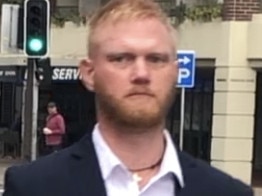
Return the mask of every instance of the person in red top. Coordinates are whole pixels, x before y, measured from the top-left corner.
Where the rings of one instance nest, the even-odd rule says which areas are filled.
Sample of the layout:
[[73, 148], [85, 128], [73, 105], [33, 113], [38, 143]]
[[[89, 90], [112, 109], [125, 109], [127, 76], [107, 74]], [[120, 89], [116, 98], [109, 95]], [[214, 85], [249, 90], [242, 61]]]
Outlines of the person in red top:
[[62, 148], [63, 136], [65, 133], [65, 124], [63, 116], [58, 112], [56, 103], [52, 102], [50, 102], [49, 104], [48, 102], [47, 109], [49, 114], [46, 119], [46, 125], [44, 129], [43, 128], [43, 132], [45, 136], [45, 142], [47, 149], [48, 154], [51, 153], [55, 152]]

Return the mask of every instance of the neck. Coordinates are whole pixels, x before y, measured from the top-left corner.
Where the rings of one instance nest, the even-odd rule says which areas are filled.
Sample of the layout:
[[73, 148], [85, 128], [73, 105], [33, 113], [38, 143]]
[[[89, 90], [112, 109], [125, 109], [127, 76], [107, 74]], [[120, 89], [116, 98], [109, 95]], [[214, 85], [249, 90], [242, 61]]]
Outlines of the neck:
[[128, 168], [141, 168], [149, 166], [156, 162], [160, 159], [163, 154], [164, 148], [165, 148], [164, 143], [164, 138], [163, 133], [164, 123], [153, 127], [147, 128], [139, 128], [137, 127], [133, 128], [129, 128], [115, 124], [114, 122], [103, 119], [99, 119], [99, 128], [104, 139], [106, 141], [110, 148], [116, 155], [126, 166]]

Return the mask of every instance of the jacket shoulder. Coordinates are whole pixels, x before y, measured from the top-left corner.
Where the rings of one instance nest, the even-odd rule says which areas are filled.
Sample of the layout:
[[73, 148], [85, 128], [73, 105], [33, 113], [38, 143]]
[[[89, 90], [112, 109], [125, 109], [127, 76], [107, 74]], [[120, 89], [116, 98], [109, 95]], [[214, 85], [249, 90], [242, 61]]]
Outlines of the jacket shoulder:
[[182, 152], [180, 156], [183, 173], [186, 186], [188, 185], [188, 188], [192, 187], [196, 187], [201, 193], [205, 192], [205, 195], [213, 193], [211, 194], [214, 196], [253, 196], [253, 192], [252, 188], [240, 180], [216, 168], [201, 160], [193, 158], [193, 157], [183, 152]]
[[35, 195], [35, 193], [42, 190], [45, 192], [44, 188], [49, 187], [51, 188], [53, 184], [57, 184], [54, 182], [59, 182], [61, 178], [66, 178], [68, 170], [67, 165], [68, 164], [64, 164], [69, 161], [70, 153], [71, 150], [70, 147], [67, 149], [65, 149], [42, 158], [39, 158], [38, 160], [20, 165], [13, 166], [7, 169], [5, 173], [4, 182], [4, 196], [13, 196], [17, 195], [22, 196]]

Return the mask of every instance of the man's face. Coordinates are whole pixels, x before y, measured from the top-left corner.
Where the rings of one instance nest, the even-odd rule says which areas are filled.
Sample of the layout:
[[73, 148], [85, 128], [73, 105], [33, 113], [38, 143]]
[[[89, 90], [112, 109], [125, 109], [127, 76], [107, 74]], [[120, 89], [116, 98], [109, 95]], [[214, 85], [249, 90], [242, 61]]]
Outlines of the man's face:
[[89, 67], [89, 71], [81, 72], [89, 78], [89, 83], [87, 86], [95, 91], [98, 105], [98, 113], [124, 126], [139, 127], [149, 127], [163, 123], [167, 111], [173, 98], [174, 94], [175, 83], [177, 79], [177, 62], [175, 56], [171, 37], [165, 26], [155, 19], [149, 19], [137, 21], [125, 21], [112, 25], [108, 24], [103, 26], [96, 34], [99, 44], [91, 58], [83, 67]]
[[47, 110], [48, 108], [48, 113], [51, 114], [52, 114], [56, 113], [57, 109], [56, 107], [48, 107]]

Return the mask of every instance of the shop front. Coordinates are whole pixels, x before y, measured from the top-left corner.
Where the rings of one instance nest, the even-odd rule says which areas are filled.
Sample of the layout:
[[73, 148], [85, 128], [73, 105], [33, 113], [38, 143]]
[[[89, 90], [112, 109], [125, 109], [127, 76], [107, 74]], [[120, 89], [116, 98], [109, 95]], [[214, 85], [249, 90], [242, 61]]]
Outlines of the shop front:
[[39, 136], [38, 139], [39, 153], [40, 155], [44, 153], [44, 139], [42, 134], [42, 130], [45, 124], [45, 119], [47, 115], [47, 110], [46, 106], [49, 101], [53, 101], [57, 103], [59, 111], [63, 116], [65, 120], [66, 128], [66, 135], [64, 138], [64, 146], [68, 146], [71, 145], [77, 141], [86, 133], [91, 131], [96, 121], [94, 94], [91, 92], [86, 90], [79, 79], [80, 78], [79, 73], [77, 67], [63, 67], [59, 66], [57, 67], [53, 67], [53, 72], [52, 81], [51, 85], [40, 85], [39, 88], [38, 129]]
[[0, 159], [18, 159], [20, 156], [21, 145], [22, 123], [21, 119], [22, 109], [22, 102], [23, 82], [24, 68], [20, 66], [0, 66]]
[[[196, 73], [196, 78], [195, 87], [191, 89], [186, 89], [185, 98], [185, 113], [184, 120], [185, 118], [184, 126], [183, 149], [190, 154], [195, 157], [209, 162], [210, 160], [211, 139], [212, 131], [213, 102], [214, 86], [214, 70], [211, 66], [211, 68], [197, 68]], [[167, 126], [174, 138], [177, 144], [179, 144], [180, 132], [180, 112], [181, 98], [180, 89], [177, 89], [177, 93], [176, 100], [171, 109], [167, 121]]]
[[[39, 90], [38, 127], [38, 131], [39, 135], [38, 139], [39, 151], [39, 155], [44, 154], [44, 144], [42, 132], [47, 114], [46, 106], [49, 101], [53, 101], [57, 103], [59, 110], [65, 119], [66, 125], [66, 136], [64, 142], [64, 146], [68, 146], [71, 145], [77, 141], [86, 133], [92, 131], [93, 127], [96, 122], [96, 120], [94, 93], [86, 90], [81, 83], [79, 71], [77, 67], [61, 66], [53, 67], [52, 81], [51, 85], [40, 85]], [[185, 112], [184, 141], [184, 150], [196, 157], [209, 161], [210, 159], [211, 132], [212, 128], [212, 119], [214, 74], [214, 68], [198, 68], [196, 72], [196, 86], [192, 89], [186, 89]], [[167, 126], [173, 136], [178, 144], [179, 140], [180, 110], [180, 91], [179, 88], [177, 98], [171, 109], [167, 118]]]

